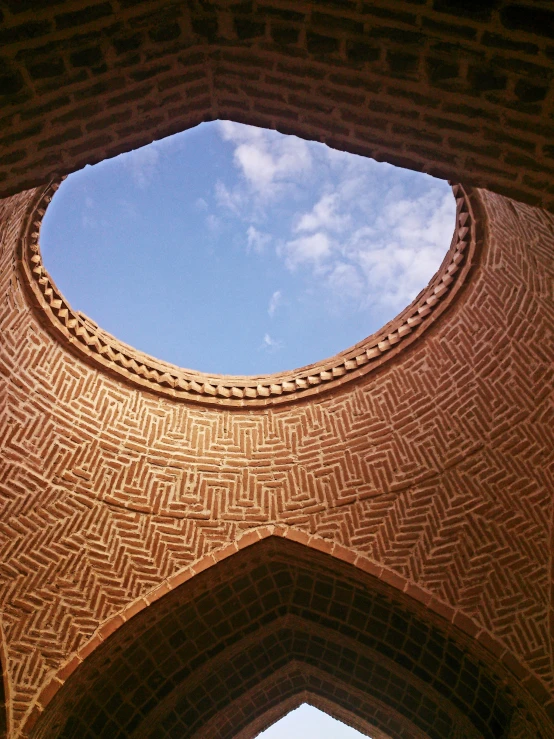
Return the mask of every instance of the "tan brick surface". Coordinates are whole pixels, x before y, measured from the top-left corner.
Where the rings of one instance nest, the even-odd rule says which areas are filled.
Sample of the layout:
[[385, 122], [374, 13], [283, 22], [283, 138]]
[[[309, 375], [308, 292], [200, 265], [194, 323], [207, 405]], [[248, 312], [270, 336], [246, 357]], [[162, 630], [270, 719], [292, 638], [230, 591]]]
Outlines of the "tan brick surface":
[[359, 566], [396, 587], [413, 587], [415, 598], [477, 638], [489, 654], [497, 654], [541, 705], [548, 705], [553, 682], [551, 576], [552, 519], [551, 296], [553, 221], [546, 213], [480, 192], [488, 226], [481, 258], [462, 294], [424, 336], [382, 369], [317, 400], [247, 411], [196, 407], [141, 392], [93, 368], [67, 350], [44, 329], [21, 284], [15, 253], [28, 195], [23, 194], [3, 203], [1, 347], [2, 553], [3, 617], [15, 726], [19, 725], [55, 672], [83, 647], [103, 623], [140, 599], [162, 603], [168, 579], [195, 562], [216, 563], [204, 557], [232, 542], [250, 528], [276, 523], [307, 544], [314, 533], [330, 552], [334, 541], [367, 561]]
[[[471, 195], [483, 240], [464, 282], [427, 329], [395, 347], [373, 372], [334, 382], [329, 391], [278, 404], [279, 392], [264, 386], [265, 405], [235, 408], [231, 389], [214, 390], [215, 405], [170, 399], [151, 385], [134, 384], [70, 346], [33, 302], [18, 262], [30, 203], [42, 193], [20, 193], [0, 203], [0, 546], [1, 650], [4, 694], [0, 702], [0, 737], [45, 732], [64, 716], [64, 696], [77, 694], [99, 658], [116, 664], [114, 646], [128, 633], [128, 621], [162, 613], [176, 593], [195, 592], [205, 575], [216, 578], [251, 545], [269, 537], [292, 541], [353, 566], [369, 591], [378, 590], [461, 645], [491, 676], [510, 707], [508, 739], [551, 739], [554, 735], [554, 583], [553, 300], [554, 218], [546, 212], [482, 190]], [[459, 0], [391, 0], [297, 3], [280, 0], [241, 3], [151, 0], [5, 0], [0, 5], [0, 188], [6, 195], [205, 120], [223, 117], [278, 129], [553, 209], [552, 80], [554, 69], [554, 10], [547, 0], [486, 0], [471, 7]], [[401, 702], [391, 709], [392, 691], [361, 698], [350, 683], [343, 694], [332, 658], [313, 671], [274, 672], [273, 693], [246, 693], [197, 720], [230, 735], [243, 720], [244, 738], [303, 694], [315, 695], [332, 711], [369, 722], [393, 739], [432, 734], [433, 724]], [[466, 737], [463, 720], [454, 720], [449, 737]], [[392, 660], [389, 674], [413, 680]], [[251, 696], [258, 724], [249, 722], [247, 695]], [[289, 638], [297, 639], [303, 628], [296, 621]], [[342, 641], [325, 632], [337, 650]]]

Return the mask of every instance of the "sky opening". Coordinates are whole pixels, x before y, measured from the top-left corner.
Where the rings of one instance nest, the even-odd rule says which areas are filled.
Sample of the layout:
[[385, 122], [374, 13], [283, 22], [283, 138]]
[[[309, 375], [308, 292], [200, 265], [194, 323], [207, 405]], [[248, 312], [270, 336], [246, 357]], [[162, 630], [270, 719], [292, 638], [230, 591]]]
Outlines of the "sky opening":
[[367, 739], [367, 736], [335, 719], [311, 705], [304, 703], [258, 735], [258, 739]]
[[227, 121], [208, 123], [74, 173], [62, 183], [44, 217], [40, 243], [45, 265], [72, 308], [88, 315], [105, 330], [142, 351], [180, 366], [211, 373], [255, 375], [293, 369], [331, 356], [375, 332], [413, 300], [437, 270], [449, 246], [455, 222], [455, 201], [448, 183], [429, 176], [331, 149], [319, 143]]

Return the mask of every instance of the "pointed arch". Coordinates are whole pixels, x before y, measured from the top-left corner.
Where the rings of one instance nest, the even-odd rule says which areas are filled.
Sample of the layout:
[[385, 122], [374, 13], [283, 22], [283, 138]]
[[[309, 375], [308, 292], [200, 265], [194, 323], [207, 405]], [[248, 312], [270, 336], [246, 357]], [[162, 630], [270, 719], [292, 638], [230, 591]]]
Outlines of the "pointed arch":
[[[356, 691], [337, 680], [330, 681], [329, 676], [317, 669], [298, 662], [293, 661], [255, 687], [221, 713], [215, 716], [193, 739], [208, 739], [216, 736], [220, 739], [252, 739], [304, 703], [309, 704], [374, 739], [391, 739], [391, 734], [408, 739], [426, 739], [427, 735], [406, 719], [378, 700], [371, 700], [361, 691]], [[359, 711], [355, 713], [341, 702], [340, 694], [349, 694], [359, 702]], [[249, 706], [261, 704], [265, 698], [266, 704], [264, 712], [249, 718]]]
[[[248, 707], [248, 722], [236, 722], [230, 737], [257, 724], [268, 710], [268, 696], [259, 690], [249, 704], [245, 696], [294, 664], [304, 683], [302, 688], [396, 739], [401, 739], [412, 724], [422, 736], [432, 739], [459, 735], [495, 739], [506, 735], [518, 704], [501, 661], [490, 658], [468, 634], [456, 626], [457, 615], [427, 597], [395, 574], [339, 546], [290, 529], [269, 527], [248, 533], [237, 542], [209, 556], [175, 576], [104, 624], [44, 689], [25, 727], [32, 739], [92, 739], [96, 737], [171, 737], [178, 726], [178, 736], [201, 737], [212, 722], [236, 706]], [[285, 681], [272, 684], [276, 708], [293, 697]], [[327, 685], [343, 686], [336, 694], [309, 684], [315, 671], [326, 677]], [[385, 724], [383, 714], [398, 718], [393, 729]], [[370, 705], [385, 707], [368, 718]], [[365, 704], [359, 700], [358, 691], [365, 693]]]

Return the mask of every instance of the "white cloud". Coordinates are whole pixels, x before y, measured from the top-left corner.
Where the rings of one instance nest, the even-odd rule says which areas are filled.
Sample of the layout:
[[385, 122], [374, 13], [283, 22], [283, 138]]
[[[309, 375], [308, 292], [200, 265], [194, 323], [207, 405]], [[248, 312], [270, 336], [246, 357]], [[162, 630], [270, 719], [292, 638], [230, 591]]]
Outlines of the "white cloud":
[[289, 241], [278, 251], [285, 256], [285, 262], [288, 269], [293, 270], [299, 266], [310, 262], [313, 267], [317, 265], [330, 256], [332, 247], [330, 239], [324, 232], [318, 232], [314, 234]]
[[270, 299], [268, 309], [268, 313], [270, 317], [273, 317], [276, 311], [280, 305], [282, 301], [282, 294], [280, 290], [276, 290], [278, 291], [274, 291]]
[[219, 206], [228, 209], [236, 215], [239, 216], [244, 212], [247, 201], [244, 193], [238, 188], [231, 190], [230, 191], [222, 181], [216, 181], [215, 191], [216, 199]]
[[364, 295], [364, 281], [363, 276], [355, 266], [342, 262], [337, 262], [327, 276], [326, 283], [332, 291], [339, 299], [341, 303], [353, 301], [358, 302], [362, 300]]
[[234, 163], [241, 173], [248, 189], [262, 199], [266, 201], [280, 196], [288, 185], [298, 183], [304, 173], [311, 169], [312, 160], [308, 146], [305, 141], [293, 136], [277, 136], [272, 132], [250, 126], [246, 126], [227, 121], [221, 121], [218, 126], [223, 139], [231, 142], [235, 145], [234, 156]]
[[252, 224], [247, 230], [247, 251], [253, 251], [259, 254], [263, 252], [268, 244], [271, 242], [271, 235], [258, 231]]
[[212, 235], [216, 235], [220, 233], [222, 229], [222, 225], [220, 220], [217, 216], [213, 214], [209, 214], [206, 218], [206, 226]]
[[[219, 124], [220, 136], [233, 144], [233, 162], [241, 180], [233, 186], [217, 183], [216, 192], [219, 204], [251, 224], [247, 230], [248, 250], [263, 252], [272, 239], [278, 240], [277, 254], [287, 269], [303, 280], [305, 294], [314, 294], [316, 289], [332, 310], [347, 302], [357, 309], [400, 310], [419, 293], [439, 266], [450, 243], [455, 219], [454, 198], [431, 177], [397, 170], [394, 166], [312, 145], [294, 137], [281, 137], [272, 132], [226, 121]], [[279, 202], [279, 220], [273, 230], [267, 222], [267, 206]], [[270, 302], [268, 311], [271, 316], [278, 307]], [[286, 212], [288, 224], [280, 216]], [[283, 235], [283, 225], [291, 230]]]
[[454, 201], [450, 195], [443, 195], [431, 190], [413, 198], [398, 197], [398, 193], [391, 192], [381, 212], [371, 227], [363, 227], [354, 232], [342, 252], [363, 273], [365, 284], [364, 304], [378, 304], [400, 309], [409, 303], [429, 281], [443, 259], [449, 244], [454, 224]]
[[340, 214], [337, 212], [339, 205], [339, 195], [336, 193], [323, 195], [313, 208], [311, 212], [303, 214], [300, 218], [295, 229], [297, 231], [316, 231], [323, 228], [334, 231], [342, 231], [349, 225], [350, 217], [348, 214]]
[[130, 173], [133, 180], [140, 189], [145, 189], [150, 183], [157, 169], [160, 155], [156, 145], [153, 143], [129, 153], [122, 155], [123, 164]]
[[280, 350], [284, 347], [284, 343], [280, 340], [275, 339], [271, 337], [269, 333], [266, 333], [263, 338], [263, 340], [260, 348], [267, 352], [273, 353]]
[[199, 210], [204, 211], [208, 210], [208, 204], [207, 202], [204, 198], [200, 197], [196, 199], [195, 203], [195, 207]]

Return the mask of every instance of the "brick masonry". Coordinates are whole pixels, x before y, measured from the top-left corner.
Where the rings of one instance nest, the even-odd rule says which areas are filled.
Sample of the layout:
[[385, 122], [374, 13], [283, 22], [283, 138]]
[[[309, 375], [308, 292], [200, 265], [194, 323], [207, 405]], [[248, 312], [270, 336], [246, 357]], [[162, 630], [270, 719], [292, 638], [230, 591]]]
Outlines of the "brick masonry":
[[0, 194], [9, 194], [204, 121], [225, 117], [295, 134], [466, 184], [483, 187], [554, 211], [553, 79], [554, 75], [554, 10], [549, 0], [371, 0], [293, 2], [289, 0], [169, 2], [165, 0], [4, 0], [0, 10], [0, 92], [3, 102], [0, 124]]
[[[452, 643], [481, 672], [476, 684], [493, 687], [502, 710], [461, 699], [462, 679], [442, 680], [446, 656], [427, 669], [400, 637], [369, 644], [365, 665], [381, 663], [406, 700], [375, 679], [369, 689], [335, 655], [368, 631], [345, 618], [328, 622], [335, 598], [295, 614], [288, 601], [273, 606], [256, 597], [244, 628], [256, 625], [255, 603], [279, 610], [254, 638], [240, 636], [222, 652], [229, 670], [248, 657], [254, 669], [238, 694], [221, 691], [222, 706], [194, 702], [210, 679], [168, 675], [161, 659], [151, 669], [176, 682], [169, 697], [157, 702], [160, 737], [184, 731], [176, 704], [197, 712], [188, 737], [211, 730], [248, 737], [303, 695], [313, 695], [333, 712], [395, 738], [442, 735], [550, 739], [554, 736], [553, 481], [552, 344], [554, 216], [482, 189], [471, 194], [482, 242], [461, 291], [427, 331], [375, 371], [322, 394], [284, 404], [239, 409], [183, 402], [149, 392], [97, 367], [50, 330], [45, 315], [32, 303], [18, 260], [29, 207], [41, 190], [18, 193], [0, 204], [0, 517], [1, 647], [5, 711], [0, 710], [0, 736], [69, 736], [84, 709], [70, 710], [84, 684], [91, 698], [90, 735], [101, 736], [108, 698], [94, 676], [103, 659], [116, 686], [121, 643], [138, 655], [146, 646], [146, 626], [178, 614], [170, 605], [187, 601], [196, 613], [185, 622], [200, 630], [203, 577], [232, 579], [234, 568], [270, 567], [274, 579], [278, 560], [312, 571], [314, 594], [330, 578], [388, 601], [387, 618], [413, 619], [438, 636], [424, 638], [426, 660], [432, 643]], [[16, 1], [2, 3], [3, 150], [5, 194], [210, 117], [225, 116], [329, 141], [332, 145], [452, 176], [552, 208], [546, 189], [531, 183], [551, 181], [548, 160], [551, 107], [552, 24], [550, 4], [481, 2], [467, 15], [467, 3], [453, 1], [362, 3], [266, 3], [55, 2], [47, 5]], [[109, 717], [123, 734], [122, 717], [136, 698], [128, 690]], [[518, 99], [529, 84], [549, 87], [540, 100]], [[291, 647], [267, 663], [277, 634]], [[133, 730], [146, 733], [156, 714], [146, 710]], [[489, 153], [469, 150], [486, 142], [500, 151], [493, 168]], [[290, 539], [305, 547], [297, 556], [274, 542]], [[426, 709], [407, 698], [414, 689], [424, 696]], [[450, 133], [452, 121], [474, 128]], [[209, 676], [210, 654], [198, 652]], [[318, 559], [312, 550], [321, 550], [334, 564]]]
[[[76, 665], [131, 613], [166, 593], [172, 582], [215, 563], [213, 556], [249, 530], [276, 524], [324, 547], [342, 546], [345, 558], [363, 557], [367, 571], [426, 605], [430, 612], [472, 637], [494, 669], [504, 664], [522, 695], [515, 701], [530, 706], [511, 719], [521, 721], [529, 714], [548, 738], [553, 679], [551, 563], [552, 533], [552, 411], [549, 399], [552, 371], [551, 252], [554, 240], [552, 216], [483, 191], [474, 195], [485, 231], [480, 260], [461, 295], [425, 335], [379, 370], [317, 399], [252, 410], [198, 407], [152, 395], [99, 371], [71, 352], [43, 327], [40, 312], [29, 302], [15, 256], [32, 191], [3, 202], [2, 235], [2, 448], [1, 487], [5, 503], [2, 519], [3, 630], [5, 635], [13, 727], [40, 727], [40, 716], [49, 717], [48, 702]], [[521, 736], [538, 736], [536, 725]]]
[[316, 396], [378, 369], [419, 338], [449, 306], [462, 288], [477, 256], [479, 222], [467, 193], [461, 185], [455, 185], [456, 211], [451, 245], [433, 279], [402, 312], [374, 334], [335, 356], [298, 369], [271, 375], [249, 377], [213, 375], [182, 369], [148, 356], [110, 335], [81, 313], [73, 310], [43, 265], [40, 249], [39, 238], [42, 217], [58, 184], [54, 182], [37, 192], [30, 200], [18, 252], [23, 280], [32, 301], [48, 329], [94, 366], [99, 367], [144, 389], [173, 398], [204, 404], [242, 408], [268, 406]]

